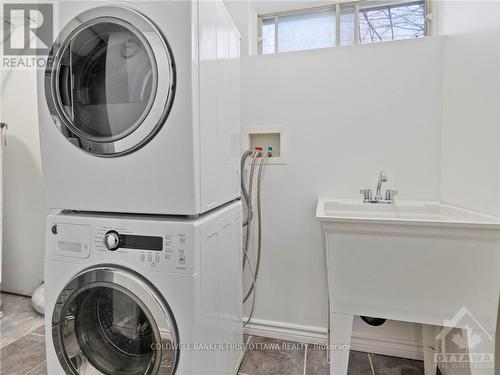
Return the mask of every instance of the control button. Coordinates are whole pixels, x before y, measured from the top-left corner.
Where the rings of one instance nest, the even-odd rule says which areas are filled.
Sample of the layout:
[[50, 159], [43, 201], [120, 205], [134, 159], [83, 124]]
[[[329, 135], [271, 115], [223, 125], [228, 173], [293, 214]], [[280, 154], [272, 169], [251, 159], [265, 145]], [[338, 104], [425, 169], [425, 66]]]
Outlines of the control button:
[[152, 254], [148, 254], [148, 262], [152, 262], [153, 258], [152, 260]]
[[108, 250], [113, 251], [119, 248], [119, 244], [120, 240], [119, 235], [116, 231], [108, 231], [104, 236], [103, 241], [104, 245]]
[[57, 225], [53, 225], [51, 228], [51, 231], [55, 236], [58, 232], [58, 227]]
[[160, 262], [160, 256], [157, 254], [155, 257], [155, 262], [158, 263]]
[[178, 259], [178, 263], [183, 265], [184, 263], [185, 265], [185, 261], [186, 259], [184, 255], [180, 255]]
[[140, 258], [141, 262], [145, 262], [145, 254], [143, 253], [141, 253]]
[[179, 239], [179, 243], [181, 244], [185, 244], [186, 242], [186, 235], [182, 234], [180, 234], [178, 235]]

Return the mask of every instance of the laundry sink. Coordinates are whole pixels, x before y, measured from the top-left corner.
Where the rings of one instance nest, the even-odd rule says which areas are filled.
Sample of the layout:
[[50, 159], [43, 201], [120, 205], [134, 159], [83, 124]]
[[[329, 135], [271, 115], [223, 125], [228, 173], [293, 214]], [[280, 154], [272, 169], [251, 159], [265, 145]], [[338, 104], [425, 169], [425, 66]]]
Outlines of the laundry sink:
[[454, 206], [444, 204], [434, 201], [397, 201], [392, 204], [376, 204], [364, 203], [360, 200], [336, 199], [330, 199], [320, 198], [317, 205], [316, 216], [319, 220], [327, 222], [362, 223], [370, 224], [377, 223], [381, 224], [418, 225], [450, 226], [500, 229], [500, 220], [495, 217], [478, 213], [465, 209]]
[[[327, 199], [319, 198], [315, 217], [321, 222], [326, 253], [330, 307], [330, 343], [333, 348], [341, 348], [350, 343], [353, 316], [364, 316], [419, 323], [426, 325], [466, 328], [466, 323], [452, 318], [465, 308], [492, 338], [495, 334], [500, 285], [500, 219], [438, 202], [399, 201], [389, 204], [365, 203], [359, 200]], [[331, 374], [340, 375], [347, 373], [348, 351], [332, 349], [331, 354]], [[434, 357], [434, 353], [426, 353], [427, 370]], [[434, 347], [433, 343], [425, 343], [424, 348]]]

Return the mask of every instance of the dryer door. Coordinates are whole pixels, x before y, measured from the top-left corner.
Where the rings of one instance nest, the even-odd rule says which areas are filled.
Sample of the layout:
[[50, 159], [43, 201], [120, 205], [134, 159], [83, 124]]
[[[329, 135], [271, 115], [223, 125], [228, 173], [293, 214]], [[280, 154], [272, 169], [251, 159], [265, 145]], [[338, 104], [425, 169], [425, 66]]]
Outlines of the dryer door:
[[49, 63], [45, 73], [45, 90], [47, 104], [57, 128], [74, 144], [89, 153], [101, 156], [115, 156], [134, 151], [144, 145], [157, 133], [168, 117], [173, 102], [175, 87], [175, 65], [168, 42], [159, 29], [143, 15], [133, 10], [121, 7], [106, 6], [92, 9], [78, 15], [62, 30], [49, 55]]
[[131, 375], [160, 374], [171, 375], [175, 373], [178, 360], [178, 334], [174, 318], [168, 306], [160, 294], [148, 283], [139, 276], [123, 269], [108, 267], [98, 267], [83, 272], [74, 278], [61, 293], [55, 305], [52, 317], [52, 337], [56, 353], [66, 374], [92, 375], [99, 374], [114, 374]]

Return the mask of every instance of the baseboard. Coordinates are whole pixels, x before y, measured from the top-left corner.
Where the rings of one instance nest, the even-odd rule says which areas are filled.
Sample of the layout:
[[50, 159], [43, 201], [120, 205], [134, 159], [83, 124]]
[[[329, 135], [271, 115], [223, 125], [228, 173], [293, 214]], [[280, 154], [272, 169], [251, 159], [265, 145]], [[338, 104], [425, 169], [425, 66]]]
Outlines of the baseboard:
[[327, 337], [328, 333], [327, 329], [320, 327], [297, 325], [271, 321], [258, 319], [252, 319], [250, 323], [244, 328], [244, 333], [249, 335], [260, 336], [284, 340], [315, 344], [327, 344], [328, 340]]
[[351, 345], [352, 350], [360, 351], [390, 356], [419, 360], [423, 360], [423, 347], [421, 342], [389, 337], [382, 335], [368, 335], [358, 336], [354, 332]]
[[[261, 336], [285, 340], [316, 344], [327, 344], [328, 340], [328, 332], [326, 328], [291, 324], [257, 319], [253, 319], [245, 328], [244, 333], [250, 335]], [[354, 333], [351, 346], [352, 350], [412, 359], [423, 360], [423, 348], [421, 343], [413, 341], [390, 338], [380, 335], [368, 335], [358, 336]]]

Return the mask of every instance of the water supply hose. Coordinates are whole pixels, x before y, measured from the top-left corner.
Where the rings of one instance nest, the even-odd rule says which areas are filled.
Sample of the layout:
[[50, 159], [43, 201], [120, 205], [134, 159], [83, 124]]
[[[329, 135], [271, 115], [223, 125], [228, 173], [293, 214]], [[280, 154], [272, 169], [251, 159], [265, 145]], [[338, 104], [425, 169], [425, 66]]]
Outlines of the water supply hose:
[[[246, 226], [246, 235], [244, 245], [244, 251], [247, 252], [249, 247], [251, 234], [251, 223], [253, 219], [253, 190], [255, 167], [256, 162], [261, 153], [258, 152], [252, 152], [250, 160], [249, 188], [247, 194], [246, 202], [247, 206], [247, 211], [246, 224], [244, 221], [243, 226], [247, 225]], [[242, 183], [244, 186], [243, 177], [243, 170], [242, 173]], [[245, 268], [245, 260], [243, 263], [243, 271]]]
[[[249, 204], [249, 194], [245, 184], [244, 177], [243, 179], [245, 165], [249, 157], [254, 155], [252, 154], [256, 153], [251, 149], [246, 151], [243, 155], [241, 159], [240, 171], [241, 175], [241, 188], [243, 197], [248, 208]], [[243, 222], [243, 226], [246, 226], [249, 220], [251, 220], [252, 216], [253, 216], [253, 212], [249, 210], [247, 216], [248, 217], [245, 217]]]
[[254, 279], [250, 287], [243, 300], [245, 303], [250, 296], [255, 290], [260, 268], [262, 249], [262, 184], [263, 172], [266, 160], [269, 156], [269, 152], [265, 152], [261, 158], [259, 166], [257, 182], [257, 213], [258, 227], [257, 252], [256, 267], [255, 265]]

